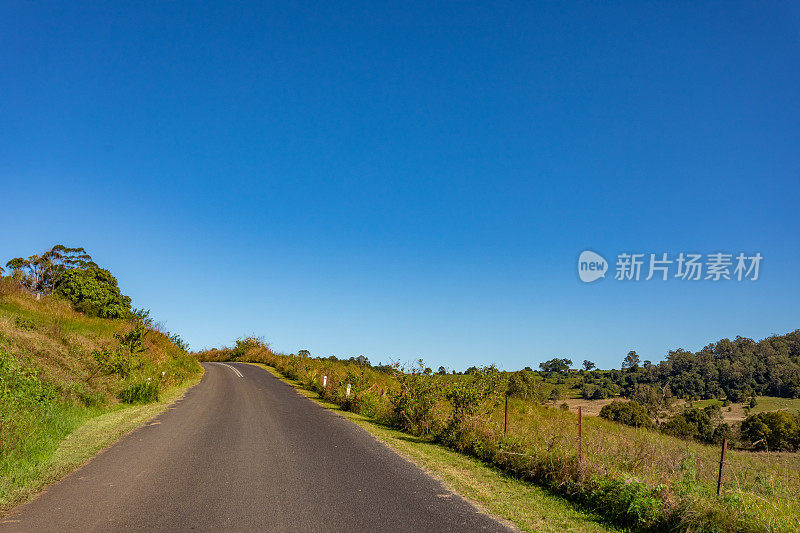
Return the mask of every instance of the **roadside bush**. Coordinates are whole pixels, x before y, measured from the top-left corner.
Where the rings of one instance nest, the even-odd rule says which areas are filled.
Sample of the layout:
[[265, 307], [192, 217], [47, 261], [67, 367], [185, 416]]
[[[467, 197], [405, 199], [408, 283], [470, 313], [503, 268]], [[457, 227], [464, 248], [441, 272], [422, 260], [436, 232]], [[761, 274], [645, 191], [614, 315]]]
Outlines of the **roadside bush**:
[[586, 504], [603, 516], [616, 523], [637, 531], [656, 529], [657, 525], [664, 520], [663, 503], [657, 496], [642, 483], [627, 481], [610, 477], [599, 477], [588, 481], [582, 498]]
[[144, 341], [146, 336], [149, 332], [145, 324], [145, 323], [137, 321], [134, 326], [129, 332], [122, 334], [115, 334], [114, 337], [119, 342], [120, 348], [127, 352], [130, 357], [132, 357], [147, 351]]
[[451, 445], [464, 439], [462, 434], [469, 429], [474, 429], [478, 418], [484, 419], [495, 410], [502, 398], [502, 376], [494, 366], [490, 366], [475, 370], [469, 378], [458, 380], [452, 383], [445, 392], [445, 399], [449, 402], [450, 414], [443, 432], [436, 437], [446, 444]]
[[609, 404], [603, 407], [600, 412], [600, 417], [613, 421], [634, 427], [653, 428], [653, 423], [648, 413], [647, 409], [636, 401], [624, 401], [616, 400]]
[[410, 372], [396, 372], [396, 378], [400, 385], [399, 389], [390, 393], [389, 398], [392, 409], [392, 424], [416, 436], [433, 433], [438, 429], [437, 418], [435, 414], [435, 407], [441, 396], [441, 388], [438, 376], [429, 376], [424, 373], [424, 368], [420, 360], [418, 365], [412, 368]]
[[125, 356], [117, 349], [102, 348], [93, 350], [91, 355], [97, 366], [97, 371], [90, 378], [99, 373], [106, 375], [116, 375], [123, 379], [127, 378], [130, 374], [133, 366], [131, 359]]

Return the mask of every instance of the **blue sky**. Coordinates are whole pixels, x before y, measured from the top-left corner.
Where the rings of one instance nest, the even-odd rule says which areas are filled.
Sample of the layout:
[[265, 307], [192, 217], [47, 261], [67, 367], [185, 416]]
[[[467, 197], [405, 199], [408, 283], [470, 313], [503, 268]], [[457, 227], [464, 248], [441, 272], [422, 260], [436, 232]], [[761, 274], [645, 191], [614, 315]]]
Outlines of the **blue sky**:
[[[761, 337], [800, 328], [800, 249], [800, 10], [796, 3], [623, 3], [613, 6], [585, 3], [290, 3], [5, 3], [0, 6], [0, 177], [2, 188], [0, 259], [35, 253], [58, 243], [84, 246], [118, 277], [122, 290], [197, 348], [218, 346], [246, 334], [264, 335], [279, 351], [310, 349], [314, 355], [367, 355], [373, 362], [424, 358], [430, 365], [457, 368], [492, 362], [511, 370], [559, 356], [616, 368], [630, 348], [657, 362], [672, 348], [697, 349], [721, 337]], [[760, 252], [764, 257], [758, 282], [613, 281], [612, 276], [588, 285], [578, 281], [576, 261], [582, 249], [597, 250], [613, 263], [618, 252]]]

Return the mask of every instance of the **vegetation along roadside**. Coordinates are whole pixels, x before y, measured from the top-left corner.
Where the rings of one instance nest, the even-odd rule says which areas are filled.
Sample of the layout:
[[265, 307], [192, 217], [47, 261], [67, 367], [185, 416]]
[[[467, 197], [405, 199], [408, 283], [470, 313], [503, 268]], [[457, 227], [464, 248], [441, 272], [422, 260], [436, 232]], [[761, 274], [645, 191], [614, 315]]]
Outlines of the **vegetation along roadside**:
[[180, 337], [171, 334], [149, 317], [149, 312], [130, 308], [131, 299], [121, 293], [116, 280], [109, 271], [98, 266], [83, 249], [57, 246], [40, 255], [8, 261], [9, 276], [0, 276], [0, 515], [27, 499], [45, 485], [58, 479], [130, 430], [156, 415], [199, 379], [203, 369], [189, 353]]
[[605, 532], [618, 530], [594, 513], [582, 509], [536, 486], [505, 474], [476, 459], [456, 452], [429, 439], [412, 436], [399, 430], [383, 425], [364, 415], [344, 410], [338, 405], [322, 399], [318, 393], [303, 387], [301, 383], [286, 377], [274, 368], [260, 363], [252, 363], [265, 369], [283, 381], [295, 387], [299, 392], [322, 406], [332, 410], [363, 428], [377, 439], [439, 480], [452, 491], [465, 497], [477, 504], [480, 509], [512, 524], [521, 530], [546, 533], [575, 532]]
[[[717, 481], [720, 447], [692, 438], [683, 438], [658, 429], [655, 423], [630, 426], [600, 417], [583, 417], [579, 442], [577, 413], [538, 400], [518, 373], [500, 372], [492, 367], [471, 370], [463, 374], [434, 373], [419, 363], [411, 368], [372, 366], [363, 357], [344, 361], [333, 358], [314, 358], [305, 353], [290, 355], [275, 353], [262, 339], [242, 338], [231, 348], [197, 353], [200, 359], [256, 362], [266, 364], [345, 411], [355, 413], [387, 430], [401, 431], [423, 442], [434, 443], [478, 460], [521, 481], [530, 483], [577, 505], [616, 527], [637, 531], [800, 531], [800, 505], [794, 496], [800, 484], [800, 476], [784, 474], [798, 471], [797, 453], [756, 451], [746, 448], [729, 450], [726, 473], [717, 496]], [[507, 432], [505, 420], [505, 397], [508, 401]]]

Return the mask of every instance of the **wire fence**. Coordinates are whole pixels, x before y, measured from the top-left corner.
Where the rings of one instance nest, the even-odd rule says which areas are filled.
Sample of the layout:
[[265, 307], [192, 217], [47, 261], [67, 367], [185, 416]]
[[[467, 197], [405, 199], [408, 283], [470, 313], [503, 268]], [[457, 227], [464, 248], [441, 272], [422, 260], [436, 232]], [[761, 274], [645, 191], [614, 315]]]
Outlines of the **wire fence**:
[[555, 416], [540, 417], [536, 420], [515, 420], [514, 416], [509, 417], [508, 398], [506, 398], [502, 421], [503, 435], [519, 438], [531, 452], [505, 451], [501, 453], [536, 457], [540, 451], [551, 452], [556, 448], [577, 457], [579, 462], [593, 465], [595, 470], [624, 473], [656, 484], [687, 480], [697, 482], [716, 490], [717, 494], [748, 493], [758, 496], [796, 500], [800, 489], [800, 454], [781, 452], [754, 452], [729, 449], [726, 438], [718, 447], [685, 440], [683, 445], [676, 438], [649, 430], [629, 428], [608, 423], [599, 424], [585, 419], [579, 406], [578, 412], [564, 411]]

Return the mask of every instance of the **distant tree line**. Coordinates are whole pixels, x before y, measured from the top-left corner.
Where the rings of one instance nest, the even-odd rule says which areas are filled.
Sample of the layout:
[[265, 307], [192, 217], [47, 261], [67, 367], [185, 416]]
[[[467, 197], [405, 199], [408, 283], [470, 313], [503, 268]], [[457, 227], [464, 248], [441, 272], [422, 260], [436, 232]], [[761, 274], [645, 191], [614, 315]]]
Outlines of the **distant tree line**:
[[639, 367], [638, 356], [627, 358], [622, 371], [610, 373], [610, 378], [620, 386], [623, 395], [630, 397], [636, 394], [637, 387], [647, 386], [663, 390], [667, 386], [672, 396], [689, 399], [726, 399], [732, 402], [741, 402], [753, 396], [765, 395], [792, 398], [800, 398], [800, 329], [783, 335], [772, 336], [759, 341], [738, 336], [734, 340], [724, 339], [708, 345], [696, 353], [680, 349], [670, 351], [664, 361], [656, 365], [646, 361]]

